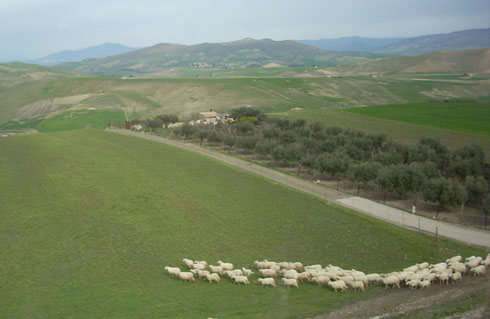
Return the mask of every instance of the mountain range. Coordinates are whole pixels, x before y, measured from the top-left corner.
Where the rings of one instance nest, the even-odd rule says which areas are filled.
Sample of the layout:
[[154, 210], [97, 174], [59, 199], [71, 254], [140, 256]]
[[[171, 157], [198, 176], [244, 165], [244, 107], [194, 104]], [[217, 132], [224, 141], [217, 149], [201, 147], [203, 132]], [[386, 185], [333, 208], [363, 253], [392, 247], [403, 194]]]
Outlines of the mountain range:
[[377, 50], [380, 48], [397, 43], [406, 38], [371, 38], [355, 36], [345, 37], [330, 39], [308, 40], [296, 40], [297, 42], [317, 47], [326, 50], [342, 51], [353, 52], [372, 52]]
[[52, 66], [67, 62], [74, 62], [81, 61], [86, 59], [95, 58], [102, 58], [115, 55], [121, 54], [135, 50], [140, 49], [138, 48], [128, 47], [118, 43], [105, 43], [103, 44], [89, 47], [84, 49], [78, 50], [65, 50], [57, 53], [51, 54], [45, 57], [25, 62], [32, 63], [47, 66]]

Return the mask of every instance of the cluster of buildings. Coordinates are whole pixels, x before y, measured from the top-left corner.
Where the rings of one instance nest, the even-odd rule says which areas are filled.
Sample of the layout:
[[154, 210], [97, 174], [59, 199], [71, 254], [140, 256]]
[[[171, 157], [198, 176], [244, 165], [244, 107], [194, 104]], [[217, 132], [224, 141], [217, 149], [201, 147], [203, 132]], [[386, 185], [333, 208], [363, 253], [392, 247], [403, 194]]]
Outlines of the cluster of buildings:
[[[200, 112], [199, 114], [199, 118], [196, 120], [192, 120], [187, 123], [190, 125], [216, 125], [221, 122], [231, 122], [235, 120], [229, 115], [231, 114], [219, 114], [216, 112], [212, 110], [211, 110], [207, 112]], [[172, 128], [181, 127], [186, 122], [176, 122], [178, 123], [173, 123], [168, 125], [167, 128]]]

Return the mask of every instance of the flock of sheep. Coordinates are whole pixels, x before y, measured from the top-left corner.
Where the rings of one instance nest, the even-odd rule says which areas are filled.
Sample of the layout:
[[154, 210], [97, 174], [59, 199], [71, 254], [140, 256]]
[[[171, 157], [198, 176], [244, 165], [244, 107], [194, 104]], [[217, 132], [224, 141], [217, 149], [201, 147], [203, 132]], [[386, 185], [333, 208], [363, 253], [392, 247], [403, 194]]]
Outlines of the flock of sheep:
[[[330, 265], [323, 267], [319, 264], [304, 266], [299, 262], [289, 262], [257, 261], [253, 262], [263, 278], [259, 278], [258, 282], [263, 286], [276, 287], [276, 279], [283, 277], [279, 280], [283, 286], [294, 287], [298, 288], [300, 283], [306, 282], [315, 283], [321, 286], [329, 285], [335, 291], [345, 291], [349, 288], [362, 291], [371, 284], [382, 284], [385, 288], [392, 287], [400, 288], [400, 284], [404, 284], [412, 289], [417, 288], [429, 288], [431, 284], [437, 282], [446, 284], [462, 280], [464, 274], [471, 273], [475, 276], [485, 274], [486, 267], [490, 266], [490, 254], [485, 258], [473, 256], [466, 258], [463, 264], [461, 256], [456, 256], [437, 264], [430, 264], [426, 262], [408, 267], [399, 272], [395, 272], [384, 274], [366, 274], [355, 269], [345, 270], [339, 267]], [[235, 269], [233, 264], [219, 261], [217, 266], [210, 265], [205, 261], [195, 261], [184, 258], [183, 262], [190, 271], [182, 271], [177, 267], [166, 266], [165, 270], [172, 276], [184, 281], [194, 282], [196, 277], [211, 283], [219, 283], [222, 277], [226, 277], [236, 284], [250, 285], [249, 277], [255, 272], [248, 268]]]

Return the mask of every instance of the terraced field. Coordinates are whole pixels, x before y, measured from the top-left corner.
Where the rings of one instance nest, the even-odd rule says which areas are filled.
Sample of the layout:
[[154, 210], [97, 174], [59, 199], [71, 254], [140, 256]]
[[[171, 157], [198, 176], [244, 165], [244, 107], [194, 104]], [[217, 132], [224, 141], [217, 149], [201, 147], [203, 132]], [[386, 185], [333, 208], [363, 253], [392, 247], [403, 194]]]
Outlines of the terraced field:
[[292, 318], [323, 314], [360, 298], [390, 293], [381, 288], [371, 287], [365, 292], [335, 293], [326, 288], [305, 284], [298, 289], [260, 288], [254, 275], [251, 286], [238, 286], [225, 281], [216, 286], [202, 282], [187, 284], [171, 278], [162, 270], [165, 265], [180, 265], [183, 256], [215, 263], [219, 259], [250, 268], [255, 259], [285, 260], [329, 264], [372, 272], [388, 272], [421, 261], [436, 262], [456, 254], [469, 255], [485, 253], [481, 250], [443, 239], [437, 247], [431, 237], [399, 228], [333, 205], [199, 155], [145, 140], [91, 129], [0, 138], [0, 191], [2, 195], [0, 214], [0, 283], [0, 318], [41, 317], [85, 318], [94, 317], [237, 318]]

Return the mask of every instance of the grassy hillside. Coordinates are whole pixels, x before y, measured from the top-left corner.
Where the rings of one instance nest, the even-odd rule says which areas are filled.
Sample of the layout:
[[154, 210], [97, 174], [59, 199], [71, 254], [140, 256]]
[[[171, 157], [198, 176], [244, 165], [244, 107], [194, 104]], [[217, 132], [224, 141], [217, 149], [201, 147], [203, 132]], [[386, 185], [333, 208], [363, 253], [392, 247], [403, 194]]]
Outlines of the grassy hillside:
[[67, 111], [45, 120], [38, 124], [35, 128], [40, 132], [51, 132], [82, 129], [88, 127], [103, 129], [107, 127], [110, 122], [125, 122], [125, 116], [123, 110], [112, 110], [108, 109], [106, 110], [85, 110]]
[[377, 56], [369, 53], [344, 53], [324, 50], [311, 46], [291, 41], [274, 41], [269, 39], [255, 40], [250, 38], [237, 41], [222, 43], [204, 43], [191, 46], [165, 43], [115, 56], [99, 59], [93, 59], [59, 65], [60, 68], [93, 74], [114, 76], [131, 75], [138, 76], [157, 73], [174, 68], [184, 68], [190, 70], [197, 70], [202, 69], [213, 70], [241, 68], [263, 66], [273, 63], [285, 66], [337, 65], [365, 60], [367, 56]]
[[437, 247], [428, 235], [411, 232], [329, 204], [202, 156], [145, 140], [94, 130], [83, 130], [59, 133], [39, 134], [0, 139], [2, 154], [0, 158], [0, 186], [1, 200], [0, 247], [0, 318], [32, 317], [67, 318], [103, 317], [228, 318], [294, 318], [315, 315], [368, 295], [390, 293], [381, 288], [370, 287], [365, 295], [359, 292], [335, 293], [326, 288], [306, 284], [297, 289], [263, 289], [257, 283], [256, 275], [250, 287], [239, 287], [226, 281], [216, 286], [202, 282], [187, 284], [171, 278], [163, 272], [164, 265], [180, 265], [183, 257], [208, 260], [213, 263], [219, 259], [250, 267], [254, 259], [298, 260], [308, 263], [335, 264], [344, 267], [381, 272], [398, 269], [415, 262], [443, 260], [453, 254], [472, 255], [483, 251], [445, 240]]
[[[321, 122], [329, 126], [338, 126], [358, 129], [372, 133], [384, 133], [398, 141], [409, 144], [415, 144], [420, 139], [424, 137], [430, 137], [438, 139], [445, 145], [453, 149], [460, 148], [466, 145], [475, 144], [480, 145], [484, 150], [488, 160], [490, 157], [490, 138], [487, 136], [483, 136], [463, 133], [434, 127], [410, 124], [399, 121], [386, 120], [382, 118], [372, 117], [350, 112], [359, 110], [356, 108], [347, 110], [335, 110], [331, 111], [323, 110], [297, 111], [292, 111], [280, 113], [275, 113], [274, 116], [287, 117], [293, 119], [302, 118], [310, 122]], [[452, 120], [458, 120], [453, 118]]]
[[346, 111], [362, 115], [403, 122], [419, 125], [427, 126], [473, 134], [490, 136], [490, 104], [472, 103], [416, 103], [412, 104], [388, 105], [373, 106], [364, 108], [350, 109]]
[[416, 56], [390, 57], [369, 60], [349, 65], [330, 68], [328, 70], [346, 75], [351, 75], [370, 74], [374, 73], [381, 74], [417, 74], [440, 73], [464, 73], [490, 75], [490, 49], [486, 48], [484, 49], [449, 51], [439, 51]]

